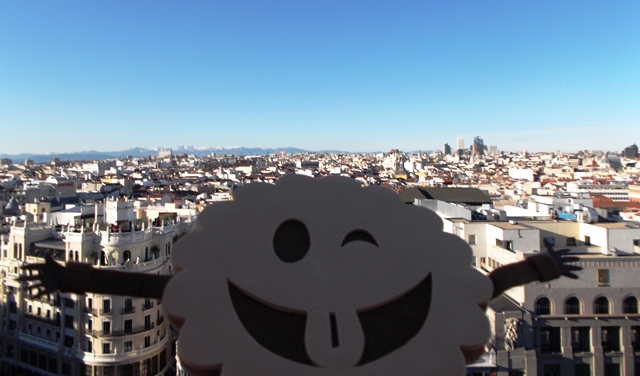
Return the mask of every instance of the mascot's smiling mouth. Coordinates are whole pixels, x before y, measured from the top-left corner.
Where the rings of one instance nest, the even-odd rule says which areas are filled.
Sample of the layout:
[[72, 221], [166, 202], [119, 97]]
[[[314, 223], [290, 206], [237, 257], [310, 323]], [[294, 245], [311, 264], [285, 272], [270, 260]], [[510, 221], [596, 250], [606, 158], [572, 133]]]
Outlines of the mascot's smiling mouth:
[[[414, 337], [424, 325], [430, 309], [432, 285], [431, 273], [416, 286], [400, 297], [384, 305], [370, 309], [358, 311], [357, 314], [365, 336], [365, 344], [363, 353], [357, 365], [362, 365], [376, 360], [402, 347]], [[237, 315], [246, 330], [259, 344], [273, 353], [299, 363], [314, 366], [305, 349], [305, 327], [307, 319], [307, 314], [284, 311], [270, 306], [256, 300], [243, 292], [230, 281], [228, 282], [230, 297]], [[337, 342], [336, 333], [332, 324], [332, 338]]]

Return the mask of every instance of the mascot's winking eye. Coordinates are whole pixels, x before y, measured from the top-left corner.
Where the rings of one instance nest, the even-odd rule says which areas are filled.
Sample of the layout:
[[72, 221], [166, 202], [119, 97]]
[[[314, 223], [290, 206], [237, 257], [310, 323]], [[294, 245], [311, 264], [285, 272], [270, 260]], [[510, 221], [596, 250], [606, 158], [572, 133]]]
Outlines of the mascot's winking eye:
[[465, 365], [460, 346], [482, 346], [490, 335], [488, 322], [478, 304], [489, 300], [492, 291], [491, 282], [470, 266], [471, 250], [463, 240], [442, 231], [442, 223], [435, 213], [403, 203], [397, 194], [379, 187], [362, 187], [350, 178], [330, 177], [319, 180], [298, 176], [285, 176], [274, 185], [253, 183], [235, 191], [234, 201], [212, 205], [199, 216], [200, 230], [186, 237], [178, 243], [172, 259], [178, 272], [165, 289], [164, 308], [174, 324], [181, 327], [178, 349], [181, 362], [191, 374], [256, 375], [433, 375], [464, 374]]

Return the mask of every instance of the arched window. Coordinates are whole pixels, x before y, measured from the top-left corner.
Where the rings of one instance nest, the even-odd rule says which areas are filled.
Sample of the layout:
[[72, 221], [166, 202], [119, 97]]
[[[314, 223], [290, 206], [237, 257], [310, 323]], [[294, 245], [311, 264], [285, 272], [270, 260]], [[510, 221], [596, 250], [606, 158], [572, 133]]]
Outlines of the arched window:
[[550, 315], [551, 313], [551, 303], [549, 299], [545, 297], [541, 297], [543, 298], [538, 299], [535, 305], [535, 310], [537, 315]]
[[609, 314], [610, 312], [609, 305], [609, 301], [606, 297], [602, 296], [598, 298], [597, 298], [594, 303], [594, 313], [597, 314]]
[[75, 251], [75, 261], [79, 261], [79, 255], [78, 251]]
[[130, 260], [131, 260], [131, 252], [129, 250], [125, 250], [123, 253], [123, 261], [126, 262]]
[[580, 301], [575, 297], [569, 297], [565, 302], [565, 314], [580, 314], [581, 312]]
[[623, 303], [623, 313], [637, 314], [638, 312], [638, 299], [633, 296], [630, 296], [625, 299]]
[[68, 261], [73, 261], [73, 251], [69, 251], [69, 254]]
[[101, 254], [100, 265], [103, 266], [107, 266], [108, 264], [107, 256], [106, 255], [104, 251], [102, 251]]

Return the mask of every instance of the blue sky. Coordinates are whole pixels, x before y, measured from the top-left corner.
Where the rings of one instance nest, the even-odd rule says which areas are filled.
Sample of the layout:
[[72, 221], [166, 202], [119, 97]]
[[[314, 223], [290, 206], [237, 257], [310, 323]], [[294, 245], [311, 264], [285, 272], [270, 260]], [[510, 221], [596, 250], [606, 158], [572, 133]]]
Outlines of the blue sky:
[[501, 150], [574, 151], [585, 149], [619, 150], [640, 140], [640, 1], [372, 1], [135, 1], [4, 1], [0, 2], [0, 125], [3, 153], [123, 150], [132, 147], [170, 147], [179, 145], [272, 147], [293, 146], [310, 150], [335, 149], [355, 151], [436, 149], [463, 136], [467, 145], [476, 134]]

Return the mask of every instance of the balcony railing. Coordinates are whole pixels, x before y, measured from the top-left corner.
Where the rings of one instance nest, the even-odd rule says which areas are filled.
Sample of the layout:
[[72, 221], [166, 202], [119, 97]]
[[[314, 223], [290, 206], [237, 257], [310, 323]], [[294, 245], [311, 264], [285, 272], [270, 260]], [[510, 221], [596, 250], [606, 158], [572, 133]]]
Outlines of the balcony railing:
[[100, 314], [103, 315], [112, 315], [113, 313], [113, 312], [112, 308], [102, 308], [104, 309], [100, 309]]
[[41, 258], [45, 258], [48, 254], [55, 260], [65, 262], [65, 254], [64, 250], [53, 249], [43, 248], [33, 246], [26, 249], [25, 252], [26, 256]]
[[85, 306], [84, 308], [84, 312], [96, 316], [98, 315], [98, 310], [95, 308], [87, 307]]
[[154, 323], [152, 323], [148, 326], [141, 326], [128, 329], [116, 330], [102, 331], [104, 330], [93, 330], [85, 329], [84, 331], [85, 333], [94, 337], [115, 337], [135, 334], [154, 329], [155, 327]]
[[49, 325], [58, 326], [60, 325], [60, 319], [48, 318], [47, 318], [40, 316], [26, 313], [25, 316], [26, 319], [37, 321], [41, 323]]
[[160, 316], [156, 321], [156, 325], [159, 326], [164, 322], [164, 316]]
[[134, 313], [135, 311], [135, 306], [131, 306], [133, 307], [125, 307], [121, 309], [121, 314], [125, 314]]
[[154, 303], [152, 302], [147, 303], [143, 304], [142, 309], [143, 311], [148, 310], [154, 307]]

